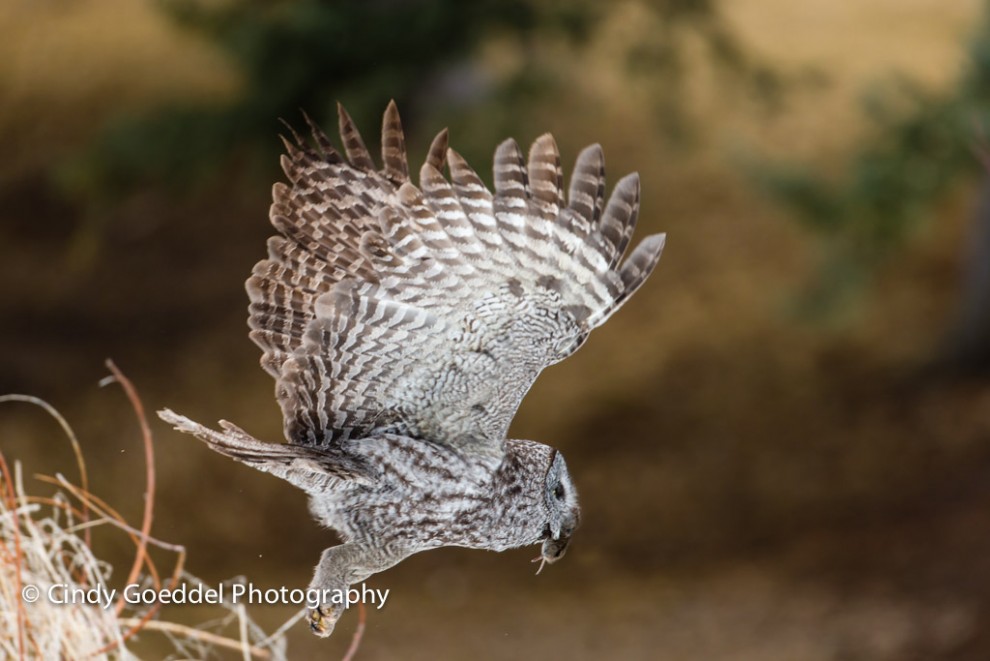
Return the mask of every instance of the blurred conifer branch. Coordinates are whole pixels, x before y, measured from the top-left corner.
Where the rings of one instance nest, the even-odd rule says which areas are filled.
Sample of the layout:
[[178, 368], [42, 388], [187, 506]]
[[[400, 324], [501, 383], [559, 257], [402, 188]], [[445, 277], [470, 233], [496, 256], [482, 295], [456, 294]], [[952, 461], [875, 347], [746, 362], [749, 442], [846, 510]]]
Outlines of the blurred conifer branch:
[[[646, 8], [650, 23], [645, 37], [626, 44], [626, 75], [655, 95], [657, 119], [672, 135], [689, 133], [690, 120], [679, 93], [688, 65], [683, 53], [689, 38], [699, 37], [712, 61], [768, 99], [778, 93], [782, 78], [750, 56], [721, 16], [718, 0], [633, 0], [608, 4], [587, 0], [410, 0], [403, 2], [384, 0], [240, 0], [216, 4], [197, 0], [158, 0], [170, 18], [210, 42], [228, 56], [241, 80], [240, 94], [225, 103], [170, 105], [140, 115], [115, 118], [88, 152], [64, 170], [62, 179], [91, 198], [111, 198], [136, 186], [170, 184], [181, 190], [204, 180], [236, 154], [269, 177], [279, 143], [274, 138], [279, 117], [293, 122], [303, 108], [322, 124], [331, 125], [336, 100], [344, 100], [359, 126], [374, 126], [387, 99], [396, 98], [407, 122], [415, 123], [417, 112], [445, 99], [428, 99], [439, 76], [469, 61], [486, 38], [499, 35], [516, 40], [525, 62], [510, 79], [483, 93], [505, 105], [551, 96], [561, 83], [534, 54], [536, 42], [552, 37], [580, 49], [610, 13], [632, 3]], [[475, 93], [470, 82], [462, 82], [465, 94]]]

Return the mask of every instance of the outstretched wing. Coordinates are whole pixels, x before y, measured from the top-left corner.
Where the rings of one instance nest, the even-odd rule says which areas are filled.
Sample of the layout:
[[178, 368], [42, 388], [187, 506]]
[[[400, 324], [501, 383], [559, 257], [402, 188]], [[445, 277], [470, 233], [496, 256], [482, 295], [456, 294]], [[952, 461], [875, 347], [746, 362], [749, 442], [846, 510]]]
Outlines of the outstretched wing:
[[[513, 140], [502, 142], [494, 158], [495, 192], [491, 193], [459, 154], [447, 148], [446, 131], [434, 140], [416, 186], [410, 182], [404, 140], [394, 102], [383, 116], [382, 169], [377, 169], [350, 117], [339, 107], [344, 158], [313, 123], [314, 149], [296, 135], [281, 163], [291, 185], [275, 184], [270, 218], [278, 233], [268, 241], [269, 257], [256, 265], [249, 281], [251, 338], [263, 349], [262, 366], [273, 375], [290, 443], [333, 447], [345, 439], [394, 432], [485, 454], [500, 455], [510, 421], [540, 370], [568, 356], [643, 283], [659, 260], [665, 236], [648, 236], [623, 260], [635, 224], [639, 200], [638, 175], [624, 177], [604, 204], [604, 159], [600, 146], [589, 146], [579, 155], [565, 200], [558, 150], [550, 134], [536, 139], [526, 160]], [[449, 180], [440, 171], [446, 162]]]

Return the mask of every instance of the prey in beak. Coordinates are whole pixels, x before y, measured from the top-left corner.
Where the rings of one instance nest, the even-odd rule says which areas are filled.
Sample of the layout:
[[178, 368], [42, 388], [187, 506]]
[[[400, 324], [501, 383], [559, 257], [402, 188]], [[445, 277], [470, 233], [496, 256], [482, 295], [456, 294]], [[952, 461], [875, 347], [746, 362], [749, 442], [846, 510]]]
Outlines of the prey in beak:
[[541, 550], [541, 555], [533, 559], [532, 562], [540, 562], [540, 565], [536, 572], [538, 576], [546, 564], [552, 564], [563, 557], [569, 545], [572, 534], [576, 527], [576, 521], [575, 524], [566, 526], [559, 532], [555, 534], [551, 529], [549, 523], [544, 530], [543, 539]]

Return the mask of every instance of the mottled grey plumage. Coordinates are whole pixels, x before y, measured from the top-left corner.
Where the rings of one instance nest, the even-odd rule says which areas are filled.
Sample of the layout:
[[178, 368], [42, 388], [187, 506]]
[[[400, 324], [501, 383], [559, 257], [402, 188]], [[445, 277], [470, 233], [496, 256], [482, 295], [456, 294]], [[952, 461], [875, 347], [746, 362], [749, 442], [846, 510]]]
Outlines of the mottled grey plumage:
[[[348, 114], [338, 108], [345, 160], [322, 131], [311, 124], [315, 149], [295, 134], [281, 162], [291, 185], [275, 184], [270, 218], [278, 233], [268, 241], [269, 258], [257, 263], [248, 282], [251, 337], [263, 350], [262, 365], [274, 377], [289, 444], [262, 443], [226, 421], [218, 433], [167, 410], [160, 417], [221, 453], [288, 480], [308, 492], [314, 516], [341, 534], [345, 544], [325, 550], [310, 588], [345, 589], [421, 550], [452, 545], [494, 550], [541, 543], [545, 562], [560, 559], [580, 518], [577, 496], [561, 454], [544, 444], [506, 438], [508, 426], [526, 392], [542, 369], [568, 356], [644, 282], [658, 261], [665, 236], [648, 236], [623, 260], [635, 224], [639, 199], [638, 176], [621, 179], [606, 205], [603, 155], [599, 145], [588, 147], [579, 155], [565, 200], [559, 154], [550, 134], [536, 139], [526, 160], [513, 140], [504, 141], [495, 152], [493, 194], [447, 142], [446, 130], [434, 139], [416, 185], [410, 183], [404, 138], [394, 102], [383, 116], [382, 169], [378, 170]], [[329, 635], [342, 609], [334, 603], [312, 611], [310, 624], [319, 635]], [[450, 180], [440, 173], [446, 162]]]

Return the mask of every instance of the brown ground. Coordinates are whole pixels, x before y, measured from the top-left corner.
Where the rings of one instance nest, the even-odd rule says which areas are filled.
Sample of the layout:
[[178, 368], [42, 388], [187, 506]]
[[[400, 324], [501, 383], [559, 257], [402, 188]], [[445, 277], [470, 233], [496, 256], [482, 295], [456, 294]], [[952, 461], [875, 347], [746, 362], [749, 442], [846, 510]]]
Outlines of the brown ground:
[[[787, 303], [815, 265], [816, 246], [789, 218], [744, 185], [726, 154], [740, 144], [837, 170], [862, 130], [855, 100], [865, 85], [896, 69], [935, 85], [950, 84], [961, 61], [960, 39], [980, 11], [977, 1], [879, 0], [851, 3], [736, 0], [729, 15], [752, 45], [784, 67], [818, 66], [828, 74], [828, 85], [796, 93], [779, 116], [770, 119], [744, 100], [718, 97], [702, 71], [690, 94], [711, 132], [697, 152], [675, 152], [659, 141], [635, 94], [615, 73], [609, 44], [636, 24], [634, 8], [618, 16], [587, 60], [586, 93], [612, 100], [593, 121], [554, 103], [516, 134], [524, 142], [552, 128], [569, 161], [583, 142], [602, 142], [613, 174], [639, 169], [644, 180], [642, 231], [668, 231], [668, 249], [651, 283], [573, 359], [547, 371], [528, 398], [512, 431], [562, 447], [581, 489], [587, 521], [566, 560], [534, 578], [531, 549], [499, 555], [449, 549], [415, 557], [372, 581], [393, 591], [386, 609], [371, 613], [362, 659], [550, 658], [857, 660], [990, 659], [990, 389], [985, 383], [937, 384], [915, 378], [949, 321], [971, 189], [963, 184], [853, 310], [831, 327], [810, 326], [787, 316]], [[88, 217], [54, 196], [42, 173], [92, 132], [112, 106], [136, 107], [177, 96], [224, 95], [237, 87], [215, 54], [172, 32], [142, 5], [125, 0], [68, 3], [13, 1], [0, 7], [0, 126], [6, 156], [0, 169], [0, 342], [0, 391], [26, 391], [49, 398], [78, 426], [92, 467], [93, 489], [139, 520], [140, 456], [129, 411], [119, 394], [94, 387], [108, 354], [138, 383], [149, 409], [166, 405], [203, 421], [224, 417], [267, 439], [280, 438], [278, 412], [244, 327], [243, 279], [263, 251], [268, 188], [247, 190], [238, 175], [184, 201], [151, 191]], [[156, 425], [159, 466], [156, 536], [189, 546], [191, 571], [213, 582], [239, 574], [268, 585], [304, 586], [321, 549], [334, 538], [311, 523], [302, 497], [289, 487], [212, 455], [198, 444]], [[2, 450], [40, 472], [71, 471], [54, 427], [32, 411], [4, 409], [0, 418]], [[316, 641], [300, 626], [289, 643], [298, 658], [343, 653], [352, 617], [331, 641]], [[259, 609], [255, 616], [273, 623], [287, 616], [283, 609]]]

